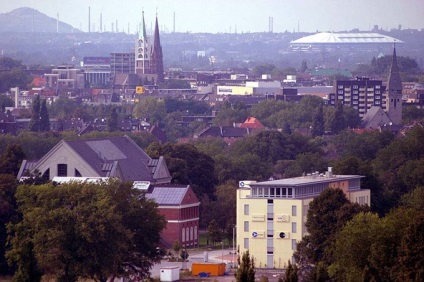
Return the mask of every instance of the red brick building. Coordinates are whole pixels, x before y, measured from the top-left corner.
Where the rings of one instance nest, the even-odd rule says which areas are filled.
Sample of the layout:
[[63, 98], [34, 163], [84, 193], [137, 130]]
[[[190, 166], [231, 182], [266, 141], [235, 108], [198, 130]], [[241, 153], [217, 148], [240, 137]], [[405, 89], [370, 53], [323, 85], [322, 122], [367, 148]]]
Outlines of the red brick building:
[[189, 185], [177, 185], [163, 184], [152, 187], [154, 188], [147, 195], [148, 198], [155, 200], [158, 205], [159, 210], [162, 215], [164, 215], [167, 221], [167, 225], [162, 234], [162, 243], [168, 248], [172, 247], [173, 243], [177, 240], [185, 247], [197, 245], [198, 243], [199, 221], [199, 210], [200, 202]]

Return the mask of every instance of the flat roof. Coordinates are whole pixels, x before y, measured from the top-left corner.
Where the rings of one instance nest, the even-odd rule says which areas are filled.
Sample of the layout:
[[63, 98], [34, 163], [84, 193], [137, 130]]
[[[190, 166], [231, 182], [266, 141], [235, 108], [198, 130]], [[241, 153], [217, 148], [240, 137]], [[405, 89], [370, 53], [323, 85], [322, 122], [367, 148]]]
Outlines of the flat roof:
[[274, 186], [282, 186], [286, 187], [301, 186], [309, 184], [329, 183], [344, 180], [363, 178], [365, 176], [355, 175], [334, 175], [330, 177], [326, 176], [318, 175], [308, 175], [306, 176], [274, 180], [259, 182], [250, 184], [251, 187]]

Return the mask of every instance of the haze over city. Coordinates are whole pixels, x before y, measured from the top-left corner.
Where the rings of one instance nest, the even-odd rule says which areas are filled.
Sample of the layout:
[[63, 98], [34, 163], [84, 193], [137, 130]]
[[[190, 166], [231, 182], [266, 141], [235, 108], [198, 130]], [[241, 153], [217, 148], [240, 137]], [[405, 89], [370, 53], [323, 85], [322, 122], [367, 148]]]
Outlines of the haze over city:
[[117, 20], [119, 31], [135, 33], [141, 21], [142, 10], [145, 12], [146, 24], [148, 28], [153, 24], [155, 15], [157, 12], [162, 30], [170, 32], [174, 31], [174, 12], [175, 14], [175, 32], [185, 32], [232, 33], [274, 31], [272, 32], [296, 31], [305, 32], [328, 31], [347, 31], [357, 28], [361, 30], [370, 30], [376, 25], [383, 29], [404, 28], [423, 29], [422, 13], [424, 9], [424, 0], [359, 0], [355, 1], [341, 0], [302, 0], [298, 1], [278, 0], [237, 0], [233, 1], [219, 0], [210, 1], [200, 0], [149, 0], [145, 1], [127, 0], [118, 2], [110, 0], [75, 0], [71, 1], [57, 0], [20, 0], [8, 1], [2, 0], [0, 12], [5, 13], [17, 8], [24, 7], [33, 8], [55, 19], [59, 13], [60, 20], [84, 31], [88, 31], [89, 6], [91, 11], [91, 31], [99, 31], [101, 13], [103, 30], [110, 31]]

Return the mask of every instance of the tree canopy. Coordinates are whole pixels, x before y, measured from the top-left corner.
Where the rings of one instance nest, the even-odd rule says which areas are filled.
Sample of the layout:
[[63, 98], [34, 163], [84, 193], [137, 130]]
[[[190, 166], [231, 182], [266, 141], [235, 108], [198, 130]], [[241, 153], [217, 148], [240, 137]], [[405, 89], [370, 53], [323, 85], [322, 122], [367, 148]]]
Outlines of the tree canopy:
[[157, 249], [160, 237], [160, 233], [165, 226], [165, 220], [158, 212], [156, 203], [151, 200], [147, 200], [138, 190], [132, 189], [129, 184], [124, 184], [114, 181], [99, 183], [79, 183], [75, 182], [56, 186], [52, 183], [39, 186], [22, 185], [18, 187], [16, 195], [22, 220], [10, 226], [12, 248], [8, 253], [9, 260], [17, 265], [16, 275], [24, 277], [28, 276], [29, 265], [35, 265], [44, 274], [54, 275], [60, 281], [75, 281], [79, 278], [89, 278], [99, 281], [106, 281], [107, 278], [116, 276], [146, 278], [152, 265], [160, 259], [161, 254]]

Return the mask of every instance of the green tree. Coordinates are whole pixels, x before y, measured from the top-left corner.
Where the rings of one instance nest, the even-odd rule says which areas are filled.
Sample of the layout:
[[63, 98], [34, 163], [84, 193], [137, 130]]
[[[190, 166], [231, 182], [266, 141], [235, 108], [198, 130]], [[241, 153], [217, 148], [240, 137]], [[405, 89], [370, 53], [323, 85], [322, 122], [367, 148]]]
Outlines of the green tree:
[[159, 158], [159, 156], [164, 156], [166, 160], [169, 170], [172, 176], [172, 182], [176, 184], [190, 184], [193, 190], [199, 199], [206, 193], [209, 197], [213, 198], [215, 185], [217, 183], [215, 175], [214, 160], [207, 155], [202, 153], [191, 144], [175, 144], [168, 143], [161, 145], [157, 143], [151, 143], [146, 151], [151, 157]]
[[164, 101], [154, 97], [146, 97], [148, 98], [141, 99], [139, 103], [134, 107], [133, 114], [136, 118], [143, 118], [147, 119], [147, 121], [153, 124], [163, 121], [166, 115], [166, 108], [165, 103]]
[[23, 160], [25, 159], [25, 154], [21, 146], [17, 144], [8, 144], [5, 150], [0, 157], [0, 173], [3, 174], [11, 174], [15, 176], [18, 174], [21, 165]]
[[17, 206], [15, 198], [15, 194], [17, 186], [16, 177], [10, 174], [0, 174], [0, 275], [9, 275], [13, 273], [13, 269], [8, 266], [5, 255], [7, 248], [7, 230], [6, 226], [11, 222], [16, 221], [18, 215], [16, 212]]
[[321, 136], [323, 135], [325, 130], [324, 125], [324, 120], [323, 109], [322, 105], [320, 105], [314, 115], [314, 116], [311, 128], [311, 133], [312, 137]]
[[174, 249], [175, 254], [178, 254], [182, 247], [182, 246], [178, 239], [176, 240], [175, 240], [172, 246], [173, 251]]
[[54, 187], [52, 183], [39, 186], [21, 185], [16, 194], [23, 220], [10, 226], [12, 249], [7, 253], [11, 262], [18, 263], [18, 271], [28, 273], [20, 264], [20, 260], [25, 254], [28, 247], [32, 245], [33, 259], [29, 262], [35, 263], [45, 273], [53, 274], [61, 281], [75, 281], [79, 278], [89, 278], [104, 282], [109, 277], [116, 275], [127, 277], [131, 275], [140, 279], [146, 278], [153, 263], [159, 260], [161, 256], [157, 249], [161, 231], [165, 225], [164, 218], [157, 212], [157, 204], [151, 200], [147, 200], [141, 192], [131, 188], [130, 184], [120, 184], [117, 180], [104, 183], [69, 183]]
[[255, 280], [255, 267], [254, 258], [250, 256], [248, 249], [242, 256], [241, 260], [240, 261], [240, 256], [238, 256], [238, 263], [239, 267], [235, 273], [235, 277], [237, 282], [254, 282]]
[[109, 132], [118, 131], [119, 129], [118, 112], [117, 114], [116, 108], [113, 108], [107, 120], [108, 130]]
[[41, 102], [40, 110], [39, 114], [40, 116], [39, 130], [42, 132], [50, 131], [50, 123], [48, 111], [46, 104], [46, 100], [44, 98]]
[[41, 104], [41, 100], [39, 95], [36, 95], [33, 101], [32, 110], [32, 115], [31, 120], [29, 126], [30, 131], [37, 132], [41, 131], [40, 130], [40, 114]]
[[292, 264], [290, 260], [289, 259], [284, 275], [283, 282], [296, 282], [299, 280], [298, 275], [298, 268], [296, 264]]
[[14, 106], [14, 101], [9, 97], [4, 94], [0, 94], [0, 108], [2, 112], [5, 112], [5, 108]]
[[307, 221], [305, 225], [307, 227], [309, 235], [303, 238], [301, 242], [297, 245], [297, 250], [293, 255], [299, 263], [301, 268], [307, 268], [314, 264], [315, 268], [311, 270], [311, 274], [316, 276], [312, 279], [317, 279], [324, 276], [328, 266], [333, 262], [334, 253], [332, 247], [336, 235], [354, 215], [362, 211], [368, 211], [369, 207], [356, 204], [350, 203], [341, 189], [337, 188], [327, 188], [310, 203], [307, 215]]
[[344, 115], [343, 106], [340, 102], [337, 106], [334, 117], [333, 121], [331, 124], [331, 129], [332, 133], [338, 133], [344, 129], [345, 129], [345, 120]]
[[422, 211], [412, 219], [408, 227], [406, 228], [405, 233], [401, 240], [397, 264], [392, 269], [393, 278], [399, 281], [422, 281], [424, 278], [424, 270], [422, 266], [424, 265], [424, 232], [423, 234], [424, 226], [424, 212]]
[[217, 223], [213, 218], [209, 223], [208, 228], [208, 237], [212, 240], [213, 244], [214, 246], [216, 242], [222, 241], [222, 233]]

